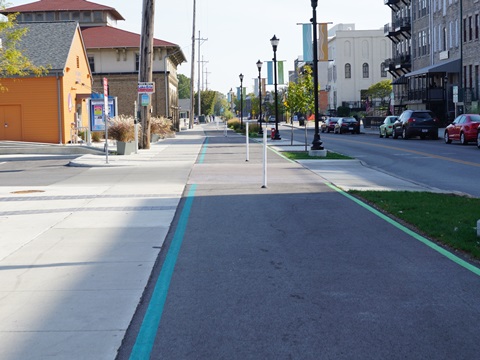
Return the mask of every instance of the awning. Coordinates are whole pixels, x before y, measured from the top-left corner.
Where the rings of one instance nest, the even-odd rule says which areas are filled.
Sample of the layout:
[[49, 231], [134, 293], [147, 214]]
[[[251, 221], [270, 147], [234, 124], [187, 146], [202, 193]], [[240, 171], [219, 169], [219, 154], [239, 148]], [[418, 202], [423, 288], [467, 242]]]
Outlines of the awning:
[[435, 64], [418, 70], [413, 71], [405, 75], [407, 77], [411, 77], [413, 76], [433, 73], [459, 73], [461, 69], [461, 62], [460, 58], [455, 60], [452, 60]]

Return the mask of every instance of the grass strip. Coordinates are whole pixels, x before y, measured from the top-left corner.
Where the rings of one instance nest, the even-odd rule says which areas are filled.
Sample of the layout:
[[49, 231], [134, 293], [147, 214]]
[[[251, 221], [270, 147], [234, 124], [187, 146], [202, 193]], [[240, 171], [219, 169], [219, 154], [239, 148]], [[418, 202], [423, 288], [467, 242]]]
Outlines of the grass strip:
[[329, 151], [327, 151], [327, 156], [325, 157], [314, 156], [310, 156], [308, 152], [302, 151], [291, 151], [289, 152], [281, 152], [281, 154], [291, 160], [314, 160], [312, 159], [319, 160], [349, 160], [353, 159], [353, 158], [337, 153]]

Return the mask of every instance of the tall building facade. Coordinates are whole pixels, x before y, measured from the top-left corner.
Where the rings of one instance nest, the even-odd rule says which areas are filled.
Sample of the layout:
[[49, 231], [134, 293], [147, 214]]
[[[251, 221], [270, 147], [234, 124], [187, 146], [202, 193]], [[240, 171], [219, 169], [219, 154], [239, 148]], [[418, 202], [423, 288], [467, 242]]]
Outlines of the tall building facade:
[[329, 109], [333, 111], [340, 106], [345, 106], [354, 109], [360, 109], [364, 106], [366, 99], [364, 93], [370, 86], [383, 80], [393, 79], [391, 75], [386, 71], [384, 64], [385, 59], [391, 57], [392, 49], [382, 30], [355, 30], [355, 24], [339, 24], [329, 29], [329, 41], [328, 50], [329, 54], [328, 77], [327, 85]]
[[385, 34], [392, 42], [392, 57], [385, 60], [386, 69], [394, 76], [394, 96], [393, 103], [396, 114], [407, 108], [433, 110], [444, 124], [448, 123], [458, 114], [467, 111], [478, 111], [479, 79], [479, 59], [477, 55], [479, 50], [479, 20], [480, 4], [479, 0], [383, 0], [392, 9], [392, 23], [385, 25]]

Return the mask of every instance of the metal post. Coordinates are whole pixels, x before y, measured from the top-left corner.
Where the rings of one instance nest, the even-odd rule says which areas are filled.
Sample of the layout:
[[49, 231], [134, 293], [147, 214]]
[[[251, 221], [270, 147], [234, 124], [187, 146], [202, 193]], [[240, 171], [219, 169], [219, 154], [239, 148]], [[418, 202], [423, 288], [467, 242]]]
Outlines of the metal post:
[[315, 129], [314, 138], [312, 143], [311, 150], [324, 150], [320, 137], [319, 126], [319, 113], [318, 90], [319, 87], [318, 82], [318, 51], [317, 28], [317, 21], [316, 8], [318, 4], [318, 0], [311, 0], [311, 3], [313, 11], [312, 23], [313, 29], [313, 65], [314, 87], [314, 107], [315, 115]]
[[278, 128], [278, 103], [277, 82], [277, 62], [276, 53], [279, 39], [277, 39], [275, 35], [274, 36], [271, 40], [272, 45], [274, 54], [273, 63], [274, 61], [274, 87], [275, 97], [274, 95], [275, 103], [275, 133], [274, 140], [281, 140], [281, 139]]
[[259, 113], [260, 125], [258, 134], [261, 135], [263, 135], [262, 119], [262, 93], [261, 74], [262, 63], [263, 64], [259, 59], [257, 63], [257, 65], [259, 76], [258, 75], [259, 87]]
[[243, 81], [244, 75], [242, 74], [239, 75], [240, 81], [240, 102], [240, 119], [241, 123], [240, 128], [243, 129]]
[[263, 183], [262, 188], [267, 188], [267, 129], [265, 129], [265, 131], [263, 133]]

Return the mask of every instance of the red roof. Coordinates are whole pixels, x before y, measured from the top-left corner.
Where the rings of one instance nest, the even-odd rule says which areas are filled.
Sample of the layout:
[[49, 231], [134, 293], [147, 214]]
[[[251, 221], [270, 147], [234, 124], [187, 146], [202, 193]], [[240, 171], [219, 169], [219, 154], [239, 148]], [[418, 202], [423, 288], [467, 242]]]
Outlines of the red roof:
[[[141, 35], [109, 26], [100, 26], [98, 27], [94, 27], [82, 29], [82, 34], [86, 49], [113, 48], [123, 47], [128, 48], [140, 48], [140, 41]], [[178, 45], [165, 41], [157, 39], [154, 39], [154, 47], [177, 47]]]
[[3, 13], [26, 12], [60, 11], [110, 11], [114, 15], [116, 20], [125, 20], [115, 8], [110, 7], [94, 3], [84, 0], [40, 0], [40, 1], [8, 8], [1, 11]]

